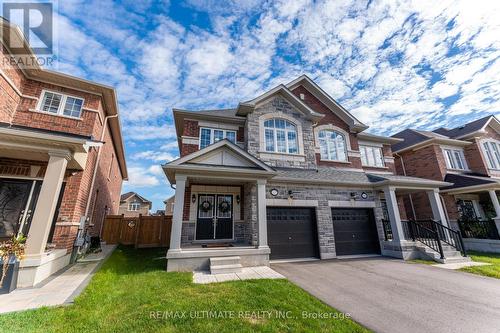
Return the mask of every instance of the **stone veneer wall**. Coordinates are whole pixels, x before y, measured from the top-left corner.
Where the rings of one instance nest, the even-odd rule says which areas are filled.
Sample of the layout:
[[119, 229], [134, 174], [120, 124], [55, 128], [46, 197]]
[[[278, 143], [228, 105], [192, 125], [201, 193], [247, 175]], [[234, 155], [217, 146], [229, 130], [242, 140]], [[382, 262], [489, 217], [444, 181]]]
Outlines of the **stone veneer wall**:
[[[320, 252], [321, 259], [327, 259], [336, 257], [335, 244], [335, 236], [331, 211], [331, 207], [329, 207], [329, 201], [350, 201], [351, 197], [350, 192], [357, 192], [357, 198], [363, 192], [367, 192], [368, 196], [367, 200], [358, 199], [354, 202], [375, 202], [374, 214], [376, 222], [379, 238], [382, 242], [384, 239], [383, 227], [381, 222], [383, 215], [380, 200], [374, 191], [370, 189], [354, 188], [342, 188], [330, 186], [294, 184], [286, 183], [268, 183], [266, 191], [266, 195], [267, 199], [288, 199], [290, 189], [293, 193], [293, 198], [291, 207], [294, 207], [294, 200], [317, 200], [319, 206], [315, 207], [317, 223]], [[275, 198], [270, 194], [270, 190], [274, 188], [278, 190], [278, 194]], [[362, 207], [340, 207], [338, 208], [360, 208]], [[301, 207], [299, 202], [296, 207]]]
[[[283, 97], [276, 96], [267, 103], [258, 107], [251, 113], [247, 115], [246, 137], [247, 139], [246, 150], [251, 154], [262, 160], [271, 166], [280, 167], [311, 168], [316, 168], [314, 135], [313, 134], [312, 122], [301, 112], [294, 109]], [[260, 128], [259, 119], [261, 116], [270, 113], [276, 114], [277, 119], [282, 114], [292, 117], [302, 126], [302, 138], [305, 158], [291, 158], [297, 155], [276, 154], [276, 157], [268, 157], [269, 154], [265, 154], [266, 156], [260, 154], [261, 147], [260, 142]]]

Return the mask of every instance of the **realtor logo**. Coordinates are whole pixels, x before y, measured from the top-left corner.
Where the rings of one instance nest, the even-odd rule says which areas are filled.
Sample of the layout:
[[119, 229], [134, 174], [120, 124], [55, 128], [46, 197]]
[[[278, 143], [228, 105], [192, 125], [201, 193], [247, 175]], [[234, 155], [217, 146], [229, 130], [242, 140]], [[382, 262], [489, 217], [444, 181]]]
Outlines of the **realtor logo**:
[[[25, 38], [29, 43], [35, 54], [40, 55], [49, 55], [53, 54], [53, 4], [48, 2], [38, 3], [32, 3], [18, 1], [16, 2], [4, 2], [2, 3], [3, 17], [11, 23], [17, 25], [21, 30]], [[22, 52], [23, 48], [22, 41], [14, 37], [11, 32], [11, 36], [8, 36], [8, 47], [14, 52]]]

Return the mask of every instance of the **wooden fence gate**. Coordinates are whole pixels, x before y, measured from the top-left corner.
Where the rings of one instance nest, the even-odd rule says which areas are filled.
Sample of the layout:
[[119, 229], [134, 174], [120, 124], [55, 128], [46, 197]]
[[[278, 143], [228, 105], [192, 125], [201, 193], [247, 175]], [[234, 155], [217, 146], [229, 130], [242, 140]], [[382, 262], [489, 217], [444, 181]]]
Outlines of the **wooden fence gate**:
[[102, 235], [102, 240], [109, 244], [114, 244], [133, 245], [137, 248], [154, 247], [169, 247], [172, 222], [172, 216], [152, 216], [126, 217], [122, 215], [109, 215], [105, 218]]

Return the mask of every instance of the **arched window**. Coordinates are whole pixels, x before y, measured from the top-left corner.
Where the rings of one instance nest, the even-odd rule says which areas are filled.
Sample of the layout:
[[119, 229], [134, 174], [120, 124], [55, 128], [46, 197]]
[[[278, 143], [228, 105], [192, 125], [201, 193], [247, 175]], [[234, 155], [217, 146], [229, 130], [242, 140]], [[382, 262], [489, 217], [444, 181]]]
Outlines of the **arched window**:
[[332, 130], [321, 130], [318, 135], [320, 148], [321, 159], [325, 160], [340, 161], [347, 161], [347, 157], [346, 140], [344, 136], [340, 133], [336, 131]]
[[297, 130], [296, 125], [291, 122], [287, 120], [278, 118], [270, 119], [264, 122], [265, 138], [265, 150], [268, 152], [272, 152], [296, 154], [298, 153]]

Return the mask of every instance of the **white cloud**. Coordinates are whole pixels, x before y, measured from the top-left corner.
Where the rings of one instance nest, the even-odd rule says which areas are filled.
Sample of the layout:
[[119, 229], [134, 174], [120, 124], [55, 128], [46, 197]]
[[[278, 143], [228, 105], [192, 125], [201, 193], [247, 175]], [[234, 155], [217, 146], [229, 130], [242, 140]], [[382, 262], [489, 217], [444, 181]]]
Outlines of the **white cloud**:
[[130, 167], [129, 165], [128, 170], [129, 179], [126, 184], [126, 185], [134, 187], [147, 187], [156, 186], [160, 184], [160, 180], [156, 176], [149, 173], [148, 170], [141, 167]]

